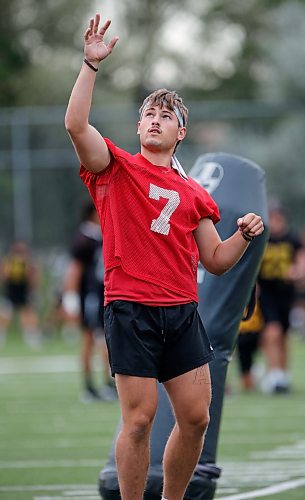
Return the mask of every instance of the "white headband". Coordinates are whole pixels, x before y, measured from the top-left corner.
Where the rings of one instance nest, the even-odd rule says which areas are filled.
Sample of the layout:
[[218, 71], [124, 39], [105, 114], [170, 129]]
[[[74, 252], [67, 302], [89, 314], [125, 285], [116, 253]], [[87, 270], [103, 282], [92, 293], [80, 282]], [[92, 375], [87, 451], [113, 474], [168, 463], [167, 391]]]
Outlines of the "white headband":
[[[177, 106], [174, 106], [173, 110], [178, 120], [178, 123], [180, 128], [184, 127], [184, 121], [183, 116], [181, 112]], [[145, 110], [148, 105], [143, 108], [140, 116], [140, 120], [141, 120]]]
[[177, 117], [179, 125], [180, 128], [184, 127], [184, 123], [183, 116], [180, 110], [177, 106], [174, 106], [174, 110], [175, 114]]

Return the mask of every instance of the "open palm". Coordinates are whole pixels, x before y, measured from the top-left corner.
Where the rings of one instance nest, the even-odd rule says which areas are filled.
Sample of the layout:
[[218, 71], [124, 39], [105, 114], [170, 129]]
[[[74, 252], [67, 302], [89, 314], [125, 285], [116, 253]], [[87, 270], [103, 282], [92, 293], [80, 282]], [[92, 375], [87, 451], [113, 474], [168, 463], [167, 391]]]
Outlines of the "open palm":
[[96, 14], [94, 19], [90, 19], [89, 26], [85, 33], [84, 37], [85, 43], [84, 50], [84, 54], [86, 59], [91, 62], [99, 62], [106, 58], [112, 51], [114, 47], [118, 40], [118, 37], [113, 37], [107, 45], [104, 41], [104, 36], [107, 30], [111, 23], [108, 19], [103, 26], [99, 30], [100, 15]]

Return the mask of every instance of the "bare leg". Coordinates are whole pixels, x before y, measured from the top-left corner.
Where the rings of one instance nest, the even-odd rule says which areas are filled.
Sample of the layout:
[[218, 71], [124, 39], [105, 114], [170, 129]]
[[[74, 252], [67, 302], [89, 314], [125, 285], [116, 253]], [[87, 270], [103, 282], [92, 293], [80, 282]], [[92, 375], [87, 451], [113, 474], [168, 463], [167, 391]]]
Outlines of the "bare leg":
[[255, 386], [252, 374], [251, 375], [251, 371], [250, 371], [242, 374], [241, 378], [242, 384], [242, 388], [246, 391], [251, 391], [254, 387]]
[[109, 384], [113, 384], [109, 364], [109, 358], [107, 346], [105, 341], [105, 337], [104, 336], [98, 339], [98, 345], [99, 351], [101, 355], [103, 370], [103, 380], [106, 385]]
[[263, 348], [266, 358], [267, 366], [269, 370], [281, 368], [281, 356], [282, 344], [281, 346], [282, 329], [280, 324], [276, 322], [269, 322], [266, 326], [263, 332]]
[[284, 371], [287, 372], [288, 368], [289, 348], [289, 334], [285, 333], [287, 334], [282, 335], [280, 340], [281, 344], [280, 368]]
[[266, 357], [267, 369], [268, 371], [263, 381], [262, 386], [263, 391], [268, 392], [286, 392], [289, 388], [289, 381], [287, 372], [288, 362], [288, 340], [287, 335], [285, 336], [281, 324], [277, 322], [269, 322], [266, 326], [263, 332], [263, 349]]
[[209, 420], [209, 407], [211, 399], [211, 389], [209, 368], [207, 364], [199, 368], [168, 381], [164, 385], [168, 393], [172, 403], [176, 418], [176, 424], [173, 429], [166, 446], [163, 459], [164, 479], [163, 496], [170, 500], [182, 500], [187, 487], [199, 459], [202, 449], [205, 434]]
[[41, 332], [39, 330], [39, 324], [38, 317], [36, 313], [30, 305], [28, 305], [20, 309], [20, 321], [23, 334], [25, 342], [30, 346], [28, 347], [36, 348], [40, 348], [42, 340], [41, 336]]
[[116, 459], [120, 491], [122, 500], [142, 500], [144, 492], [149, 462], [149, 439], [151, 427], [157, 408], [157, 393], [156, 380], [152, 378], [134, 377], [123, 375], [116, 375], [116, 383], [122, 411], [122, 429], [117, 439], [116, 446]]
[[11, 323], [13, 315], [13, 309], [10, 303], [5, 301], [2, 304], [0, 301], [0, 349], [5, 344], [7, 332]]
[[85, 380], [89, 380], [91, 381], [92, 374], [91, 365], [91, 360], [93, 352], [94, 346], [94, 340], [92, 331], [87, 329], [83, 333], [81, 351], [81, 360], [82, 370]]

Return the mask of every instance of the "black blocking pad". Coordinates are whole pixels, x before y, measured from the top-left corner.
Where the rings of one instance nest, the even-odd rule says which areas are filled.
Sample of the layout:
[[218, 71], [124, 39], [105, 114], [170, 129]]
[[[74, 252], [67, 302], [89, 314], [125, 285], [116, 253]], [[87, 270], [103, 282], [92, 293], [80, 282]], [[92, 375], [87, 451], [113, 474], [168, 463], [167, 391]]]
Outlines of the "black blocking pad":
[[[217, 449], [227, 369], [237, 339], [239, 323], [242, 317], [243, 311], [249, 302], [256, 279], [260, 262], [268, 236], [268, 218], [264, 171], [257, 165], [243, 157], [222, 153], [209, 153], [199, 157], [188, 174], [199, 183], [210, 193], [218, 205], [221, 213], [221, 220], [216, 226], [221, 238], [225, 239], [237, 230], [236, 220], [250, 211], [262, 216], [266, 230], [250, 244], [246, 253], [234, 268], [222, 276], [216, 276], [207, 272], [200, 266], [198, 270], [199, 311], [214, 350], [215, 358], [210, 364], [213, 397], [210, 409], [210, 424], [206, 435], [204, 447], [197, 467], [184, 498], [191, 500], [209, 500], [213, 498], [217, 487], [217, 480], [221, 471], [216, 465]], [[151, 460], [144, 499], [149, 500], [160, 500], [162, 487], [162, 460], [164, 448], [174, 422], [171, 408], [164, 387], [159, 383], [159, 403], [151, 434]], [[99, 488], [102, 499], [120, 499], [113, 444], [107, 463], [100, 473]], [[119, 421], [118, 432], [121, 426]]]

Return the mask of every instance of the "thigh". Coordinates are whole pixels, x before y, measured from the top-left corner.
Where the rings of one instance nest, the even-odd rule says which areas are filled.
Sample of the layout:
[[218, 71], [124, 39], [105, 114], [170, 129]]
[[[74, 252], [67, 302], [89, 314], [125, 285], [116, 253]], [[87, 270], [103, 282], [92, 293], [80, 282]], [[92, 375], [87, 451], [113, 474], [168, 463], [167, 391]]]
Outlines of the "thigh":
[[157, 383], [156, 379], [116, 374], [115, 378], [116, 382], [116, 386], [121, 405], [122, 419], [124, 423], [131, 423], [140, 416], [144, 418], [145, 423], [152, 421], [156, 412], [158, 398], [157, 387]]
[[165, 336], [164, 355], [162, 363], [162, 368], [160, 372], [159, 379], [162, 383], [178, 376], [200, 367], [213, 359], [213, 350], [197, 309], [197, 303], [191, 303], [182, 306], [178, 306], [173, 310], [168, 310], [168, 328]]
[[119, 300], [108, 304], [105, 309], [105, 336], [107, 344], [112, 375], [117, 374], [129, 375], [137, 377], [145, 377], [158, 378], [159, 368], [163, 353], [164, 345], [164, 340], [158, 320], [159, 308], [150, 308], [137, 303]]
[[272, 295], [270, 292], [262, 291], [260, 295], [260, 305], [263, 318], [265, 323], [275, 322], [279, 321], [279, 317], [276, 298], [273, 293]]
[[195, 422], [199, 419], [206, 416], [211, 402], [211, 385], [209, 365], [205, 364], [201, 366], [168, 381], [163, 383], [168, 394], [172, 404], [177, 421], [181, 425]]
[[279, 310], [280, 322], [282, 326], [283, 330], [283, 334], [286, 335], [289, 329], [290, 325], [290, 312], [292, 307], [293, 301], [293, 296], [289, 294], [287, 294], [287, 296], [284, 295], [279, 302]]
[[10, 301], [14, 308], [20, 308], [25, 306], [28, 302], [28, 294], [27, 287], [22, 285], [8, 285], [6, 291], [6, 295], [9, 301]]

